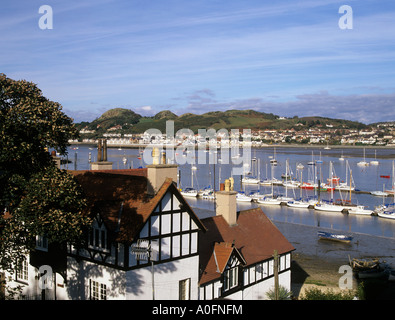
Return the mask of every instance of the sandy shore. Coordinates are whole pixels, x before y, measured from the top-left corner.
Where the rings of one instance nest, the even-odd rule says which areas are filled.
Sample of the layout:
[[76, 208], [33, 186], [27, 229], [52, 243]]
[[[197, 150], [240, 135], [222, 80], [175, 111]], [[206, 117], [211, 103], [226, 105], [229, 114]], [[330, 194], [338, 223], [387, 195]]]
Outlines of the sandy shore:
[[[339, 291], [339, 280], [345, 273], [339, 273], [339, 268], [343, 265], [349, 265], [349, 259], [358, 258], [370, 258], [377, 257], [385, 261], [394, 268], [395, 266], [395, 239], [355, 233], [350, 233], [354, 238], [352, 242], [348, 244], [322, 240], [318, 240], [317, 231], [320, 230], [329, 231], [327, 229], [281, 222], [275, 222], [276, 225], [289, 241], [293, 244], [296, 249], [293, 253], [292, 260], [292, 290], [294, 297], [300, 297], [306, 289], [315, 287], [324, 291], [328, 289], [335, 291]], [[380, 284], [379, 293], [375, 292], [365, 297], [368, 299], [395, 299], [395, 282], [386, 282]], [[357, 279], [353, 276], [353, 289], [356, 289], [358, 285]]]

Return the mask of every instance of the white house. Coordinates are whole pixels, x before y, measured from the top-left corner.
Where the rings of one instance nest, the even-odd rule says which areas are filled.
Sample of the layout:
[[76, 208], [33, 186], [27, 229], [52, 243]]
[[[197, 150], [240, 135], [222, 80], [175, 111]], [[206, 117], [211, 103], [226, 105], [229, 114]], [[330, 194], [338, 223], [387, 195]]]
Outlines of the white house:
[[243, 300], [268, 299], [267, 293], [275, 288], [275, 275], [274, 268], [275, 264], [274, 253], [277, 252], [278, 278], [278, 284], [291, 291], [291, 254], [294, 248], [281, 233], [260, 208], [257, 208], [236, 212], [236, 192], [229, 190], [217, 192], [217, 207], [216, 216], [201, 220], [207, 229], [206, 233], [199, 239], [201, 274], [199, 284], [199, 293], [200, 299], [204, 300], [221, 298]]
[[279, 256], [278, 265], [278, 284], [290, 290], [291, 282], [291, 254], [293, 247], [259, 208], [236, 212], [236, 192], [229, 190], [217, 192], [217, 211], [214, 217], [199, 219], [176, 187], [177, 165], [159, 164], [149, 166], [144, 169], [83, 171], [71, 172], [82, 186], [88, 201], [87, 213], [93, 218], [92, 226], [81, 245], [73, 246], [48, 245], [43, 237], [37, 237], [37, 250], [29, 255], [24, 263], [14, 274], [6, 275], [8, 285], [19, 285], [23, 286], [22, 297], [30, 298], [61, 299], [128, 300], [147, 299], [174, 300], [183, 299], [204, 300], [220, 298], [233, 299], [266, 299], [268, 290], [273, 289], [275, 278], [273, 253], [276, 249]]

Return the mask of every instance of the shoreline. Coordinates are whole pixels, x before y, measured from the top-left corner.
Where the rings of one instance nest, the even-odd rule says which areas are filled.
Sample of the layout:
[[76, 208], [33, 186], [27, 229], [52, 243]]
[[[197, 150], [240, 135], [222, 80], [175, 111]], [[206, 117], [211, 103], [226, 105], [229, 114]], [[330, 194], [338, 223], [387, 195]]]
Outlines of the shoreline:
[[[285, 222], [272, 221], [295, 248], [295, 250], [292, 254], [291, 273], [291, 290], [295, 298], [302, 296], [306, 289], [316, 288], [323, 291], [330, 290], [336, 292], [340, 291], [339, 285], [339, 281], [344, 273], [339, 273], [339, 268], [344, 265], [349, 265], [349, 261], [355, 258], [359, 259], [368, 258], [379, 258], [387, 263], [393, 268], [395, 267], [395, 239], [352, 232], [347, 232], [325, 228], [321, 228], [314, 226], [309, 226]], [[354, 237], [350, 244], [321, 240], [317, 238], [317, 230], [329, 231], [337, 233], [348, 234]], [[395, 283], [388, 282], [382, 295], [376, 297], [382, 299], [395, 298]], [[358, 283], [357, 279], [353, 275], [352, 289], [357, 289]]]
[[[259, 146], [250, 146], [250, 148], [254, 148], [258, 149], [278, 147], [283, 148], [281, 147], [288, 148], [286, 147], [293, 148], [320, 148], [325, 149], [327, 146], [331, 149], [339, 149], [343, 148], [356, 149], [360, 148], [373, 149], [395, 149], [395, 145], [376, 146], [368, 145], [337, 145], [315, 144], [266, 144]], [[142, 147], [158, 147], [156, 146], [171, 148], [176, 148], [180, 147], [179, 145], [175, 146], [168, 145], [164, 144], [143, 144], [135, 143], [133, 144], [108, 144], [107, 147], [110, 148], [130, 148], [132, 149]], [[97, 146], [97, 142], [69, 142], [70, 146], [75, 145], [84, 145]], [[243, 146], [239, 145], [238, 148], [243, 148]], [[200, 149], [196, 145], [195, 149]], [[222, 147], [225, 148], [232, 148], [230, 147]], [[186, 148], [189, 146], [183, 146]], [[221, 147], [217, 148], [221, 150]]]

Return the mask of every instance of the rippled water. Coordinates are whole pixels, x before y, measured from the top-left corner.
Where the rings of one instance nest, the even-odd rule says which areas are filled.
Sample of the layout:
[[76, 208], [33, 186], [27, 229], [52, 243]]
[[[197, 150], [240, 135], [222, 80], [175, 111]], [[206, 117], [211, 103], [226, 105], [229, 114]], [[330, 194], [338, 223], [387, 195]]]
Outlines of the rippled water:
[[[339, 177], [341, 181], [350, 181], [350, 168], [356, 189], [367, 191], [382, 190], [390, 187], [392, 175], [392, 163], [395, 158], [395, 148], [365, 148], [365, 156], [367, 163], [377, 158], [379, 165], [372, 165], [365, 167], [361, 167], [356, 164], [364, 158], [364, 148], [332, 148], [328, 150], [323, 148], [287, 147], [267, 147], [258, 149], [252, 149], [251, 156], [259, 159], [250, 170], [262, 179], [271, 177], [270, 159], [275, 156], [278, 162], [277, 166], [273, 168], [273, 176], [281, 180], [281, 174], [286, 173], [286, 163], [287, 159], [293, 175], [300, 174], [296, 167], [301, 163], [304, 167], [302, 174], [303, 181], [319, 177], [324, 183], [329, 176], [330, 161], [332, 163], [335, 175]], [[283, 206], [260, 206], [269, 218], [275, 221], [328, 228], [386, 237], [395, 238], [395, 220], [385, 219], [375, 216], [362, 216], [339, 213], [319, 212], [312, 209], [300, 209]], [[230, 177], [234, 165], [229, 155], [227, 161], [223, 157], [222, 162], [212, 160], [217, 164], [210, 164], [209, 157], [215, 156], [217, 160], [222, 158], [221, 149], [215, 154], [205, 152], [188, 155], [189, 159], [195, 159], [196, 169], [192, 178], [191, 164], [179, 165], [179, 175], [181, 189], [192, 185], [199, 190], [214, 183], [218, 191], [219, 183]], [[144, 159], [139, 159], [139, 149], [128, 149], [108, 148], [108, 160], [113, 162], [113, 169], [145, 166]], [[92, 161], [96, 161], [97, 155], [96, 146], [70, 146], [68, 157], [71, 162], [64, 168], [81, 170], [89, 168], [89, 152]], [[351, 193], [351, 202], [365, 205], [371, 209], [383, 203], [394, 203], [394, 197], [381, 198], [368, 194], [361, 194]], [[188, 201], [201, 218], [214, 213], [214, 201], [191, 197]], [[271, 192], [271, 187], [241, 185], [241, 176], [234, 176], [235, 190], [249, 192], [255, 190], [263, 194]], [[287, 189], [275, 186], [273, 192], [295, 197], [300, 197], [300, 189]], [[349, 192], [334, 192], [333, 199], [349, 199]], [[238, 203], [239, 210], [257, 207], [257, 203]], [[319, 196], [323, 199], [330, 199], [331, 192], [321, 192]], [[315, 173], [307, 162], [321, 160], [315, 167]], [[303, 191], [302, 196], [315, 194], [311, 191]], [[391, 175], [390, 179], [379, 177], [382, 175]], [[345, 161], [338, 160], [342, 154]], [[124, 156], [127, 160], [126, 164], [122, 163]]]

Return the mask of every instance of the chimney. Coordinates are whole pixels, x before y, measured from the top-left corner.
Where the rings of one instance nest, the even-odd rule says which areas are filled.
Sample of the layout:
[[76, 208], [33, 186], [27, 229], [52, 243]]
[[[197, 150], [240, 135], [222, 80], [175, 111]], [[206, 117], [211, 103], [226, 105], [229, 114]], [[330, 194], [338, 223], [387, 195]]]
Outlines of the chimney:
[[176, 164], [167, 164], [165, 160], [166, 160], [162, 153], [162, 163], [160, 163], [160, 154], [158, 148], [154, 148], [152, 152], [153, 161], [153, 165], [147, 165], [147, 176], [148, 180], [147, 193], [150, 195], [154, 196], [158, 191], [163, 184], [166, 178], [170, 178], [177, 183], [177, 179], [178, 165]]
[[61, 167], [61, 158], [56, 156], [56, 152], [54, 149], [51, 153], [51, 156], [57, 168], [60, 169]]
[[237, 192], [233, 190], [233, 178], [225, 179], [225, 190], [216, 192], [216, 215], [218, 216], [222, 215], [229, 225], [229, 226], [233, 226], [237, 224], [237, 209], [236, 198]]
[[98, 142], [98, 153], [97, 162], [92, 162], [91, 165], [91, 170], [112, 170], [112, 162], [107, 161], [107, 140], [105, 139], [99, 139]]

